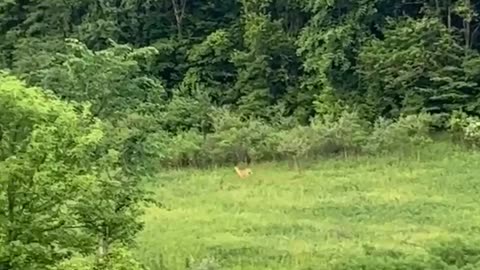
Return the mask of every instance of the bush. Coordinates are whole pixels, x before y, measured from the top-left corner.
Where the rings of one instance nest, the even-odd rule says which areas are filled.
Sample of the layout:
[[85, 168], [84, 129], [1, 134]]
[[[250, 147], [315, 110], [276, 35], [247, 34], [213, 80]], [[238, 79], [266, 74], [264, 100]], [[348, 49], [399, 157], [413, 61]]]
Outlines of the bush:
[[370, 153], [383, 153], [402, 150], [403, 151], [415, 151], [416, 154], [419, 155], [421, 148], [426, 144], [432, 141], [430, 137], [430, 129], [433, 119], [432, 115], [426, 114], [419, 114], [417, 115], [412, 115], [404, 116], [395, 121], [389, 120], [382, 118], [378, 119], [375, 123], [371, 134], [366, 145], [364, 146], [364, 150]]
[[472, 146], [477, 147], [480, 145], [480, 118], [473, 116], [468, 116], [464, 113], [458, 111], [453, 113], [449, 121], [449, 131], [453, 134], [455, 139], [458, 141], [467, 143]]
[[[174, 135], [161, 131], [149, 136], [145, 144], [149, 146], [147, 156], [156, 154], [161, 166], [168, 167], [222, 165], [258, 161], [276, 160], [280, 158], [286, 158], [293, 161], [296, 167], [300, 167], [300, 160], [311, 157], [341, 154], [345, 157], [352, 154], [370, 153], [371, 154], [390, 153], [394, 151], [413, 152], [418, 155], [423, 146], [432, 141], [430, 137], [430, 129], [434, 120], [433, 116], [427, 114], [409, 115], [400, 118], [396, 121], [380, 118], [374, 123], [373, 128], [355, 112], [344, 111], [336, 117], [330, 115], [314, 118], [309, 126], [302, 126], [287, 118], [279, 119], [272, 125], [258, 119], [242, 119], [239, 115], [224, 109], [217, 109], [210, 115], [214, 131], [213, 133], [203, 135], [199, 131], [191, 130]], [[471, 122], [460, 125], [467, 137], [473, 139], [477, 138], [475, 126]], [[477, 135], [480, 143], [480, 124]]]
[[464, 129], [464, 135], [467, 142], [469, 142], [474, 146], [478, 147], [480, 143], [480, 119], [476, 117], [470, 117], [468, 118], [467, 119], [467, 124], [465, 128]]
[[249, 133], [248, 122], [241, 120], [240, 116], [234, 114], [226, 110], [217, 110], [211, 116], [213, 120], [214, 132], [211, 136], [215, 146], [212, 152], [215, 161], [220, 162], [224, 161], [229, 162], [245, 162], [248, 158], [248, 150], [250, 147], [248, 140]]
[[170, 146], [171, 149], [170, 154], [171, 161], [178, 166], [197, 166], [201, 164], [202, 158], [206, 158], [202, 154], [202, 148], [204, 139], [200, 133], [192, 130], [186, 132], [180, 133], [171, 139]]
[[468, 117], [466, 113], [460, 111], [456, 111], [451, 114], [451, 115], [448, 121], [447, 127], [454, 137], [454, 139], [456, 139], [459, 141], [463, 141], [464, 137], [464, 131], [467, 125], [468, 125], [468, 120], [467, 122]]
[[123, 247], [116, 247], [107, 255], [105, 259], [101, 260], [97, 260], [94, 256], [90, 256], [86, 257], [81, 255], [77, 255], [67, 260], [63, 261], [59, 263], [55, 266], [50, 268], [50, 270], [128, 270], [148, 270], [137, 261], [129, 250]]
[[215, 133], [209, 135], [209, 145], [214, 161], [222, 163], [227, 162], [249, 162], [252, 160], [267, 160], [275, 157], [275, 147], [277, 143], [274, 136], [275, 130], [273, 127], [260, 120], [256, 119], [242, 120], [240, 116], [224, 110], [219, 110], [212, 116]]
[[315, 152], [322, 154], [342, 153], [346, 157], [349, 152], [356, 153], [360, 152], [369, 135], [367, 123], [360, 118], [356, 112], [351, 112], [343, 111], [336, 121], [333, 116], [329, 115], [325, 116], [322, 118], [317, 118], [312, 121], [311, 126], [315, 134], [314, 141], [314, 145]]
[[311, 150], [314, 142], [312, 129], [309, 127], [299, 126], [290, 130], [280, 131], [277, 133], [278, 143], [277, 149], [279, 153], [289, 158], [293, 159], [296, 170], [300, 168], [299, 160], [305, 157]]

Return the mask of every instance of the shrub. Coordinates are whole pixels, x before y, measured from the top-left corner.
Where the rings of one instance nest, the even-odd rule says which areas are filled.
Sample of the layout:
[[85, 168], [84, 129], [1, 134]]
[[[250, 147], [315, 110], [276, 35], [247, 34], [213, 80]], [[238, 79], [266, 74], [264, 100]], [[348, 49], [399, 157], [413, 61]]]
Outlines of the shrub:
[[212, 152], [215, 161], [220, 162], [243, 162], [248, 159], [248, 155], [247, 151], [249, 146], [248, 141], [248, 123], [242, 120], [238, 115], [226, 110], [217, 110], [211, 116], [213, 120], [214, 133], [211, 136], [215, 146]]
[[248, 155], [254, 160], [270, 160], [275, 159], [278, 155], [277, 148], [279, 143], [278, 138], [275, 134], [279, 131], [272, 126], [267, 124], [263, 121], [255, 120], [250, 120], [246, 128], [246, 132], [247, 136], [245, 139], [250, 147], [247, 150]]
[[212, 116], [215, 133], [208, 136], [209, 138], [208, 146], [215, 162], [246, 162], [252, 159], [257, 160], [267, 160], [275, 157], [275, 152], [277, 143], [275, 135], [275, 128], [258, 119], [241, 120], [240, 116], [227, 111], [218, 111]]
[[50, 270], [128, 270], [148, 270], [143, 266], [135, 259], [130, 250], [123, 247], [116, 247], [107, 255], [105, 259], [97, 260], [94, 256], [90, 256], [86, 257], [81, 255], [77, 255], [67, 260], [63, 261], [59, 263], [55, 266], [50, 268]]
[[147, 137], [145, 144], [149, 147], [146, 147], [146, 153], [149, 155], [154, 156], [158, 163], [158, 166], [168, 167], [174, 165], [174, 161], [172, 158], [174, 149], [172, 145], [173, 136], [165, 131], [159, 131]]
[[382, 153], [401, 150], [404, 151], [410, 151], [414, 150], [418, 156], [422, 146], [432, 141], [429, 135], [431, 124], [433, 120], [432, 116], [428, 114], [419, 114], [417, 115], [410, 115], [402, 117], [395, 121], [379, 118], [375, 123], [371, 134], [366, 145], [364, 147], [365, 150], [371, 153]]
[[[144, 143], [149, 146], [148, 155], [156, 154], [160, 164], [167, 167], [221, 165], [254, 161], [264, 161], [285, 158], [292, 160], [297, 168], [301, 159], [324, 155], [341, 154], [346, 157], [350, 154], [369, 153], [383, 153], [395, 151], [411, 151], [419, 155], [421, 148], [426, 144], [432, 141], [430, 137], [430, 130], [434, 117], [428, 114], [410, 115], [402, 117], [396, 121], [380, 118], [374, 123], [373, 128], [355, 112], [344, 111], [336, 117], [332, 115], [325, 115], [313, 119], [309, 126], [294, 125], [291, 119], [277, 119], [273, 125], [258, 119], [242, 119], [241, 116], [225, 109], [217, 109], [210, 115], [215, 132], [204, 135], [194, 129], [174, 135], [161, 131], [151, 134]], [[470, 120], [461, 125], [463, 134], [472, 140], [477, 139], [480, 143], [480, 124], [476, 130], [475, 121]]]
[[351, 112], [343, 111], [336, 121], [333, 116], [329, 115], [319, 118], [314, 119], [310, 125], [315, 133], [314, 142], [316, 152], [323, 154], [328, 154], [340, 152], [346, 157], [350, 151], [354, 153], [360, 151], [368, 136], [368, 124], [360, 118], [356, 112]]
[[468, 117], [466, 113], [459, 111], [454, 111], [451, 115], [448, 121], [447, 127], [457, 141], [464, 141], [464, 131], [465, 129], [468, 125]]
[[478, 147], [480, 143], [480, 119], [476, 117], [468, 117], [466, 120], [466, 125], [464, 128], [464, 135], [465, 141], [476, 147]]
[[478, 147], [480, 143], [480, 118], [473, 116], [468, 116], [465, 112], [455, 111], [451, 116], [448, 124], [449, 130], [453, 135], [455, 140], [459, 142], [466, 143], [474, 147]]
[[278, 140], [278, 144], [277, 148], [278, 152], [289, 158], [293, 159], [294, 164], [296, 169], [300, 169], [299, 159], [304, 158], [308, 153], [311, 149], [314, 142], [312, 128], [303, 126], [299, 126], [290, 130], [286, 130], [278, 132], [277, 136]]
[[170, 154], [170, 158], [173, 163], [178, 166], [196, 166], [200, 165], [202, 158], [207, 158], [202, 154], [202, 149], [204, 140], [202, 135], [200, 133], [193, 130], [189, 130], [189, 131], [181, 133], [172, 138], [170, 146], [171, 149]]
[[364, 150], [369, 153], [383, 153], [389, 151], [399, 145], [398, 144], [397, 137], [399, 136], [393, 125], [394, 123], [393, 121], [382, 117], [375, 121], [372, 132], [369, 137], [365, 146], [364, 145]]

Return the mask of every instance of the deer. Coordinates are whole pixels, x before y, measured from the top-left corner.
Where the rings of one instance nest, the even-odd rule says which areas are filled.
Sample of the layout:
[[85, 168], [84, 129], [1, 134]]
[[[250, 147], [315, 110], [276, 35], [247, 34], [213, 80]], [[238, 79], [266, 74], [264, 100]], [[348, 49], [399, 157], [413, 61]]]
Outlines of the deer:
[[245, 178], [251, 175], [252, 174], [252, 170], [249, 168], [240, 169], [238, 166], [235, 166], [234, 168], [238, 176], [243, 179], [244, 178]]

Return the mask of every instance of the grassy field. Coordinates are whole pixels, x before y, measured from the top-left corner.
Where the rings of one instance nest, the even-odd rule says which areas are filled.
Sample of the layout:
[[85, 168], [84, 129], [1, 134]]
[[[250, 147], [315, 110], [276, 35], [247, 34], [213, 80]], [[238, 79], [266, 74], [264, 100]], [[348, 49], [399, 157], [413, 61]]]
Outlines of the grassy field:
[[456, 237], [469, 238], [480, 231], [480, 200], [478, 194], [480, 187], [480, 153], [461, 151], [442, 144], [437, 144], [424, 153], [420, 162], [413, 158], [399, 158], [395, 156], [378, 158], [354, 158], [347, 160], [322, 160], [309, 164], [301, 175], [283, 163], [253, 165], [254, 176], [239, 180], [231, 167], [208, 171], [186, 170], [160, 175], [154, 188], [159, 200], [165, 204], [165, 208], [149, 208], [145, 217], [146, 229], [139, 235], [137, 255], [151, 270], [168, 269], [185, 269], [187, 258], [199, 259], [210, 257], [218, 261], [222, 269], [330, 269], [346, 258], [354, 258], [364, 254], [365, 245], [417, 254], [425, 253], [423, 247], [434, 241]]

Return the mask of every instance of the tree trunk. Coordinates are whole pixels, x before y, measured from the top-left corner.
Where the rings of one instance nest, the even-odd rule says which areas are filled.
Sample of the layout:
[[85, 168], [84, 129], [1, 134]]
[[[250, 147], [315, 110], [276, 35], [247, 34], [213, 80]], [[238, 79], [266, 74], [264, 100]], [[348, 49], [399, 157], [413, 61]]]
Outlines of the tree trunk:
[[439, 0], [435, 0], [435, 7], [437, 15], [438, 16], [440, 17], [441, 13], [441, 9], [440, 5]]
[[7, 188], [7, 201], [8, 225], [8, 229], [6, 237], [8, 243], [15, 241], [17, 237], [16, 233], [14, 229], [15, 217], [16, 197], [16, 193], [15, 180], [11, 178], [10, 179]]
[[294, 169], [298, 171], [299, 170], [298, 159], [296, 155], [293, 156], [294, 165]]
[[105, 227], [103, 232], [99, 234], [98, 239], [98, 250], [97, 252], [98, 260], [102, 261], [103, 258], [108, 255], [109, 251], [108, 238], [108, 227]]
[[177, 30], [178, 38], [180, 39], [182, 36], [182, 28], [183, 20], [185, 13], [186, 0], [171, 0], [173, 8], [176, 21]]
[[[467, 54], [470, 47], [471, 39], [470, 40], [471, 34], [471, 26], [470, 28], [471, 19], [469, 16], [468, 18], [464, 18], [463, 22], [464, 26], [465, 47], [465, 54]], [[470, 0], [465, 0], [465, 6], [470, 9], [472, 8], [471, 5]]]
[[451, 10], [450, 3], [447, 7], [447, 28], [450, 29], [451, 29], [452, 21], [451, 14]]

